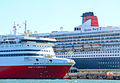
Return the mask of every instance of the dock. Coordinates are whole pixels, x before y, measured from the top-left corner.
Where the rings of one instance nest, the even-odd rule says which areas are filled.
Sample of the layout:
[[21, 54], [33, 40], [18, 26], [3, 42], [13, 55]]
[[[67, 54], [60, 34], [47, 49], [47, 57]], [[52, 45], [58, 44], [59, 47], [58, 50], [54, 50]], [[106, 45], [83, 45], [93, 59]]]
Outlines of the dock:
[[63, 78], [68, 79], [102, 79], [115, 80], [120, 80], [120, 71], [115, 70], [117, 71], [111, 71], [103, 70], [105, 71], [101, 70], [102, 71], [98, 70], [100, 71], [94, 70], [91, 71], [83, 71], [75, 72], [71, 72], [67, 73], [65, 77]]

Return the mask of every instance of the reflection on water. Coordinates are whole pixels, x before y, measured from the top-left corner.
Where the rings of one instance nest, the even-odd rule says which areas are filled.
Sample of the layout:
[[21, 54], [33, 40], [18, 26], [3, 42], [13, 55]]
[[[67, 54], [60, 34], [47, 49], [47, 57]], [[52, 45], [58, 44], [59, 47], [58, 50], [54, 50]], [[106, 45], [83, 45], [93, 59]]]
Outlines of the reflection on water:
[[65, 79], [67, 80], [62, 79], [58, 80], [60, 79], [51, 80], [41, 79], [0, 79], [0, 83], [120, 83], [120, 81], [118, 80], [93, 80], [79, 79], [75, 79], [69, 80]]

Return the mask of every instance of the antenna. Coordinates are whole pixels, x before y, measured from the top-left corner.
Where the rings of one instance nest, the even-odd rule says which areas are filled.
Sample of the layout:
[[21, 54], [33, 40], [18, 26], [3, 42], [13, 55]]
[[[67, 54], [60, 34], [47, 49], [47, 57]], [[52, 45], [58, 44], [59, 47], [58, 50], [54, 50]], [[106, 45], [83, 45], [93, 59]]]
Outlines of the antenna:
[[26, 34], [26, 19], [25, 22], [25, 29], [24, 33]]

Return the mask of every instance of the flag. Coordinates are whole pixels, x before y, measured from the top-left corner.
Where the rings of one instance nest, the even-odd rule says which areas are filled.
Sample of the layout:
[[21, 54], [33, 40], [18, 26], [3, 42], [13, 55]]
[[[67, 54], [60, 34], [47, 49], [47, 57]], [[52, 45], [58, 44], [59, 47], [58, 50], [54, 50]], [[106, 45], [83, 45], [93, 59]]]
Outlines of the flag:
[[19, 26], [19, 24], [16, 25]]
[[17, 26], [18, 28], [22, 28], [21, 27], [18, 23]]
[[12, 27], [15, 28], [15, 26]]

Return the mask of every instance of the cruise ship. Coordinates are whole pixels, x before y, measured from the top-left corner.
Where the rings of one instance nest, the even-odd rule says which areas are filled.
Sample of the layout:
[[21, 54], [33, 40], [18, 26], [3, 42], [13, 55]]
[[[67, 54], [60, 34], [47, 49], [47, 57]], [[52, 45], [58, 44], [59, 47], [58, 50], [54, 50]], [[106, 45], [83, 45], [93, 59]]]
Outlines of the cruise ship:
[[120, 27], [115, 27], [111, 26], [105, 27], [100, 27], [99, 25], [97, 16], [95, 16], [93, 12], [86, 12], [81, 16], [82, 18], [82, 24], [78, 26], [74, 27], [74, 31], [55, 31], [51, 33], [39, 34], [32, 34], [32, 36], [39, 37], [51, 38], [55, 38], [57, 41], [55, 46], [54, 47], [55, 53], [57, 57], [64, 58], [74, 59], [76, 63], [74, 66], [75, 67], [81, 70], [120, 70]]
[[45, 38], [38, 38], [23, 36], [10, 35], [6, 36], [0, 36], [0, 79], [3, 78], [8, 78], [12, 79], [13, 78], [17, 79], [34, 78], [41, 79], [39, 78], [50, 79], [63, 78], [69, 70], [75, 63], [74, 60], [69, 59], [57, 58], [56, 57], [54, 51], [52, 47], [56, 41], [55, 39]]

